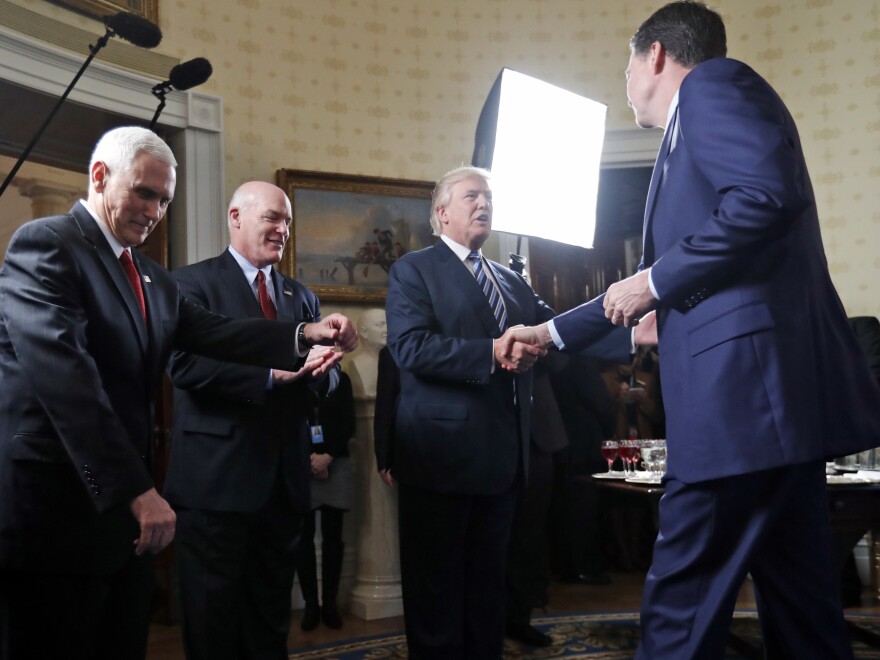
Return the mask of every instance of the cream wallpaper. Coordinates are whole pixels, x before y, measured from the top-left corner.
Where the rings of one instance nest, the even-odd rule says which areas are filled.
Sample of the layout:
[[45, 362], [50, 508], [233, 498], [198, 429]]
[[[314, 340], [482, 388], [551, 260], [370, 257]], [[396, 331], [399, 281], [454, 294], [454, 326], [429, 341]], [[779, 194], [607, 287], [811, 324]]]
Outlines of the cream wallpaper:
[[[633, 129], [632, 114], [626, 106], [623, 73], [628, 55], [627, 40], [637, 25], [663, 2], [629, 0], [160, 0], [161, 52], [184, 60], [203, 55], [213, 63], [214, 75], [200, 90], [224, 97], [226, 139], [226, 181], [228, 191], [249, 178], [273, 180], [275, 169], [283, 167], [416, 179], [433, 179], [451, 167], [470, 160], [477, 117], [490, 87], [502, 66], [508, 66], [608, 104], [608, 129]], [[817, 195], [832, 275], [849, 314], [880, 315], [880, 256], [876, 251], [880, 228], [880, 0], [718, 0], [714, 4], [726, 18], [731, 56], [748, 62], [778, 89], [798, 121]], [[32, 10], [93, 30], [96, 23], [41, 0], [14, 0]]]

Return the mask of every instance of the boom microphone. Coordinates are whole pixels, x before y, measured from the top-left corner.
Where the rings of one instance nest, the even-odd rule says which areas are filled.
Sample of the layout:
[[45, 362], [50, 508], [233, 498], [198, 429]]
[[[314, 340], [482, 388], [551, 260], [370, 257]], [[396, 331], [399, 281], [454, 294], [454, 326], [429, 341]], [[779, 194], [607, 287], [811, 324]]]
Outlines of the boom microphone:
[[202, 84], [208, 80], [213, 72], [211, 64], [207, 59], [199, 57], [177, 65], [172, 68], [169, 74], [169, 84], [180, 92]]
[[120, 12], [104, 19], [105, 25], [113, 34], [137, 46], [149, 49], [157, 46], [162, 40], [161, 30], [154, 24], [145, 18], [129, 12]]
[[105, 18], [106, 33], [98, 39], [95, 45], [89, 45], [90, 54], [80, 68], [47, 117], [8, 174], [0, 187], [0, 197], [4, 193], [44, 132], [50, 122], [53, 118], [91, 62], [102, 48], [106, 46], [111, 36], [117, 36], [130, 42], [137, 47], [152, 48], [159, 44], [162, 38], [161, 31], [156, 25], [144, 18], [128, 12], [121, 12]]
[[206, 82], [212, 74], [213, 70], [211, 64], [207, 59], [200, 57], [174, 66], [169, 73], [169, 79], [155, 85], [151, 91], [160, 101], [149, 127], [152, 131], [165, 105], [165, 96], [173, 89], [184, 91]]

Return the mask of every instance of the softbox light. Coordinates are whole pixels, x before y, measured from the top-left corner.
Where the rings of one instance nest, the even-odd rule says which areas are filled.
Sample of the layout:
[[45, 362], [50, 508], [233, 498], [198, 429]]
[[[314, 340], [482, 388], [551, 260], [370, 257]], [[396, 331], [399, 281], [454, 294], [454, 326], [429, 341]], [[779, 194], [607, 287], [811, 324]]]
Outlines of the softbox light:
[[472, 165], [491, 169], [494, 206], [493, 230], [543, 238], [588, 248], [593, 246], [600, 164], [605, 128], [606, 106], [548, 83], [504, 67], [492, 87], [479, 119]]

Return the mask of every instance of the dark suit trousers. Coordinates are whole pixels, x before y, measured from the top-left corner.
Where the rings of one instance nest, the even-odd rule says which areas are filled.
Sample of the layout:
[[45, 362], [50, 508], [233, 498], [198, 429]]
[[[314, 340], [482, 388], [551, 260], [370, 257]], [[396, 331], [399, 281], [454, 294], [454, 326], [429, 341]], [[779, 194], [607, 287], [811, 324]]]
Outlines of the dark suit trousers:
[[0, 660], [45, 660], [49, 658], [63, 658], [67, 660], [143, 660], [146, 654], [151, 602], [154, 583], [153, 558], [150, 554], [139, 558], [133, 556], [118, 572], [105, 575], [75, 575], [31, 572], [0, 569]]
[[526, 487], [520, 490], [509, 543], [507, 573], [506, 613], [507, 623], [521, 625], [529, 624], [532, 609], [542, 605], [546, 600], [549, 583], [549, 572], [547, 564], [546, 545], [547, 539], [546, 526], [553, 485], [553, 456], [538, 449], [530, 442], [529, 475]]
[[413, 660], [433, 659], [440, 660], [461, 659], [488, 660], [501, 659], [504, 638], [505, 566], [509, 536], [518, 490], [513, 487], [501, 495], [477, 495], [433, 492], [400, 483], [399, 497], [399, 536], [404, 613], [409, 657]]
[[839, 601], [831, 548], [824, 463], [818, 461], [693, 484], [668, 480], [660, 504], [660, 532], [654, 547], [653, 564], [646, 579], [641, 610], [642, 640], [636, 658], [656, 660], [722, 658], [736, 599], [748, 572], [752, 575], [767, 658], [853, 658]]
[[174, 546], [180, 589], [181, 619], [184, 646], [188, 660], [286, 660], [294, 566], [303, 514], [292, 509], [283, 482], [279, 476], [269, 501], [261, 510], [253, 513], [224, 512], [179, 508]]

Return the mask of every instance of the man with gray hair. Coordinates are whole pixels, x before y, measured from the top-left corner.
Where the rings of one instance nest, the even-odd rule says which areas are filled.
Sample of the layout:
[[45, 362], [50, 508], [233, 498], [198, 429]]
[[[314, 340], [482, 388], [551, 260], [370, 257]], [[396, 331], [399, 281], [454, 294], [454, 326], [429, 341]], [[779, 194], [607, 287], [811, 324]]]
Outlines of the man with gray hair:
[[164, 217], [175, 191], [175, 157], [160, 138], [144, 128], [123, 127], [103, 135], [90, 162], [88, 200], [77, 202], [68, 214], [34, 220], [22, 226], [12, 237], [0, 275], [0, 658], [140, 659], [145, 655], [153, 580], [152, 555], [170, 544], [175, 532], [175, 514], [156, 490], [151, 474], [154, 397], [173, 347], [231, 360], [296, 371], [306, 359], [296, 340], [298, 333], [309, 343], [335, 344], [347, 352], [356, 346], [356, 335], [348, 319], [334, 314], [317, 323], [285, 323], [262, 320], [233, 321], [213, 314], [180, 296], [176, 283], [160, 265], [130, 249], [141, 244]]
[[[554, 314], [519, 274], [483, 257], [481, 249], [491, 232], [493, 210], [489, 171], [463, 166], [447, 173], [436, 185], [432, 201], [431, 224], [440, 240], [432, 247], [403, 255], [390, 269], [386, 309], [389, 349], [400, 369], [400, 397], [395, 413], [391, 471], [399, 485], [399, 521], [402, 586], [408, 650], [411, 658], [470, 658], [484, 660], [501, 657], [504, 633], [505, 558], [518, 493], [528, 469], [532, 382], [529, 369], [545, 350], [503, 341], [512, 326], [547, 321]], [[628, 337], [622, 353], [629, 355]]]

